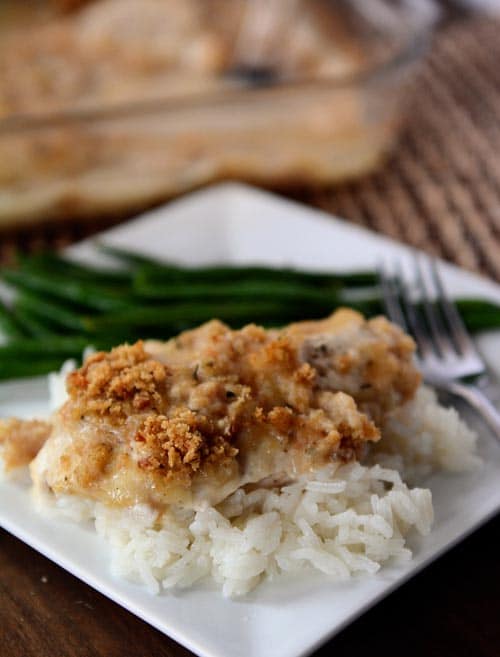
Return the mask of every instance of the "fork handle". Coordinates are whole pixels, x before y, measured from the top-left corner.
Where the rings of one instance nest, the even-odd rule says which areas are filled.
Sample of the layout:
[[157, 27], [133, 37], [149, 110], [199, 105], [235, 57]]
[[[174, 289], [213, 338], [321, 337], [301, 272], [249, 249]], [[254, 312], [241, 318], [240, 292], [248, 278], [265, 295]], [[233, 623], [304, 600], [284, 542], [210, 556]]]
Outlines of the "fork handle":
[[500, 441], [500, 412], [477, 385], [454, 381], [448, 382], [442, 386], [447, 391], [465, 400], [479, 414], [489, 427], [498, 441]]

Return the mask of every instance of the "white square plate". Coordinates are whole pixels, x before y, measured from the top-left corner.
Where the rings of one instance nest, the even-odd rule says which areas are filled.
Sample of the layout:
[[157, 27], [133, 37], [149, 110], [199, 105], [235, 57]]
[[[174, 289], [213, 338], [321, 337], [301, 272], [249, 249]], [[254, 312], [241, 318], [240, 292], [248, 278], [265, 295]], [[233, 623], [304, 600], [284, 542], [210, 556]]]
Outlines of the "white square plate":
[[[463, 475], [438, 475], [429, 481], [435, 503], [436, 521], [431, 535], [413, 544], [415, 558], [408, 564], [383, 568], [377, 576], [355, 578], [344, 584], [333, 584], [321, 577], [265, 583], [243, 600], [229, 601], [210, 585], [179, 593], [152, 596], [138, 586], [114, 579], [109, 573], [106, 547], [90, 527], [83, 527], [64, 520], [49, 521], [34, 511], [27, 488], [15, 483], [0, 483], [0, 525], [90, 585], [201, 656], [206, 657], [258, 657], [271, 654], [275, 657], [296, 657], [308, 653], [467, 534], [500, 510], [500, 447], [480, 424], [479, 450], [486, 463], [480, 472]], [[229, 184], [198, 192], [105, 233], [102, 237], [111, 244], [192, 265], [218, 262], [287, 265], [306, 268], [338, 270], [375, 267], [382, 256], [408, 258], [408, 250], [402, 245], [311, 209], [241, 185]], [[0, 416], [30, 416], [47, 412], [47, 384], [41, 379], [0, 385]], [[453, 294], [480, 296], [500, 302], [500, 286], [443, 263], [447, 286]], [[481, 338], [481, 347], [498, 373], [500, 369], [500, 333], [492, 333]], [[74, 255], [83, 259], [99, 260], [89, 241], [70, 249]]]

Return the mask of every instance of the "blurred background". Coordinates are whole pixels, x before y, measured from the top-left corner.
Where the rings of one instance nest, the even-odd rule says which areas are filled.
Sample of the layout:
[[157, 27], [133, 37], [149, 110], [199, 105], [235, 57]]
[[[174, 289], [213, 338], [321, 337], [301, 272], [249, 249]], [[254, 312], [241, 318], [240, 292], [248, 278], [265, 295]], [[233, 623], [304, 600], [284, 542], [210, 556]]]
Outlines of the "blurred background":
[[0, 259], [9, 263], [17, 249], [29, 251], [62, 246], [204, 184], [229, 179], [248, 181], [281, 192], [499, 279], [500, 167], [497, 156], [500, 145], [499, 3], [495, 0], [349, 0], [0, 0]]

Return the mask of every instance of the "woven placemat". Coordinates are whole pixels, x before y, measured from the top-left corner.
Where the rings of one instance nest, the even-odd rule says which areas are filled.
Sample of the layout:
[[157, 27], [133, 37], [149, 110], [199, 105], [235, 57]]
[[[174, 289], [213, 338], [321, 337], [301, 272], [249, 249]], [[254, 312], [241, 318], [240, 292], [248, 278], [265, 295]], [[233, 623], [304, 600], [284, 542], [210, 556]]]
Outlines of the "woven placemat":
[[[487, 17], [453, 23], [437, 35], [433, 46], [420, 71], [408, 119], [400, 144], [392, 158], [375, 174], [357, 182], [330, 189], [297, 190], [292, 196], [308, 203], [479, 272], [500, 281], [500, 66], [500, 21]], [[1, 236], [0, 260], [9, 260], [16, 247], [31, 251], [48, 247], [60, 247], [101, 230], [114, 222], [107, 221], [48, 225]]]
[[361, 181], [330, 190], [302, 194], [303, 199], [328, 211], [481, 273], [500, 281], [500, 21], [482, 17], [453, 24], [437, 35], [432, 49], [420, 71], [407, 122], [399, 147], [391, 159], [375, 174]]

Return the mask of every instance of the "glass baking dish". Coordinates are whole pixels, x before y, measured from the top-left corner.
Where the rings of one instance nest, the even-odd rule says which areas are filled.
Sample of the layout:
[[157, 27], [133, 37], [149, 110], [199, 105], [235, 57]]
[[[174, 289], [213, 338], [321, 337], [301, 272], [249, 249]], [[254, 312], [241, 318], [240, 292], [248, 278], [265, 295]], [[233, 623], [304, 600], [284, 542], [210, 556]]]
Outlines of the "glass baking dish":
[[[140, 38], [123, 36], [128, 62], [119, 51], [120, 43], [101, 52], [102, 34], [94, 43], [94, 61], [79, 62], [81, 78], [95, 80], [79, 89], [75, 66], [33, 38], [25, 70], [10, 70], [0, 62], [0, 228], [46, 220], [124, 216], [211, 181], [234, 178], [274, 187], [332, 184], [362, 175], [374, 168], [395, 143], [406, 105], [408, 83], [429, 39], [436, 14], [431, 4], [422, 1], [388, 2], [380, 0], [341, 2], [276, 0], [274, 14], [267, 13], [267, 42], [247, 25], [265, 10], [262, 0], [255, 0], [250, 10], [241, 1], [239, 20], [233, 20], [231, 55], [224, 60], [198, 35], [190, 37], [175, 32], [176, 47], [195, 60], [203, 52], [203, 66], [170, 66], [167, 76], [157, 65], [150, 75], [137, 75], [136, 62]], [[118, 0], [99, 0], [57, 20], [63, 27], [87, 14], [111, 7]], [[333, 17], [336, 33], [311, 31], [306, 12], [314, 10]], [[118, 24], [130, 27], [126, 12], [138, 11], [133, 0], [122, 1]], [[205, 1], [222, 16], [224, 0], [190, 0], [192, 4]], [[152, 9], [171, 7], [174, 0], [146, 0]], [[44, 56], [43, 81], [30, 75]], [[300, 42], [304, 24], [309, 25], [308, 50]], [[160, 27], [155, 27], [161, 48], [160, 61], [165, 49]], [[68, 78], [75, 94], [60, 91]], [[29, 40], [28, 28], [15, 38]], [[207, 55], [218, 63], [206, 66]], [[234, 11], [235, 0], [226, 0]]]

